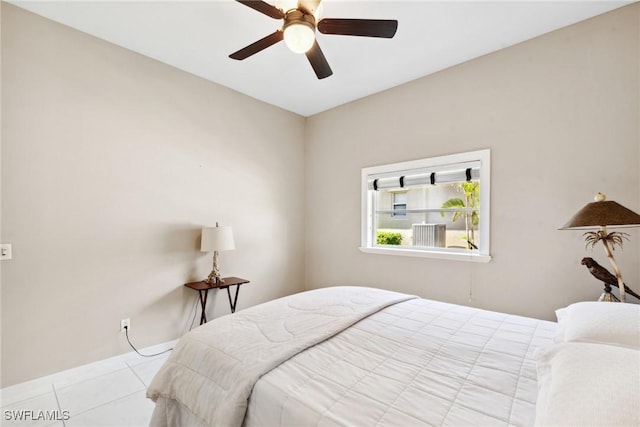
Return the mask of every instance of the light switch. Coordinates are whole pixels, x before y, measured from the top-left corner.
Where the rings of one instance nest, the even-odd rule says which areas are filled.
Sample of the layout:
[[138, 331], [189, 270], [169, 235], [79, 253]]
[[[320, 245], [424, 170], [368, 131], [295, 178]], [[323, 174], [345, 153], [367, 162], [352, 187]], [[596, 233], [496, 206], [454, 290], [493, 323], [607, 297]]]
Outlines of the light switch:
[[8, 260], [12, 259], [12, 245], [10, 244], [0, 244], [0, 260]]

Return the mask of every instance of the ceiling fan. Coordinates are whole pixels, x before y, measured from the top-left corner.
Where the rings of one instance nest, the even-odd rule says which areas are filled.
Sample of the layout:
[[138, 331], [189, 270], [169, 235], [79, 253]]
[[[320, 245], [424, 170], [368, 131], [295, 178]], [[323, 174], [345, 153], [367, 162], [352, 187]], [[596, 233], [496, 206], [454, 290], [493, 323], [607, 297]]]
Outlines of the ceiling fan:
[[323, 34], [345, 35], [386, 38], [391, 38], [395, 35], [398, 24], [396, 20], [360, 19], [322, 19], [317, 22], [321, 9], [321, 0], [276, 0], [275, 6], [260, 0], [235, 0], [274, 19], [283, 19], [284, 23], [281, 29], [229, 55], [231, 59], [243, 60], [283, 40], [292, 51], [305, 54], [319, 80], [328, 77], [333, 73], [315, 37], [316, 28]]

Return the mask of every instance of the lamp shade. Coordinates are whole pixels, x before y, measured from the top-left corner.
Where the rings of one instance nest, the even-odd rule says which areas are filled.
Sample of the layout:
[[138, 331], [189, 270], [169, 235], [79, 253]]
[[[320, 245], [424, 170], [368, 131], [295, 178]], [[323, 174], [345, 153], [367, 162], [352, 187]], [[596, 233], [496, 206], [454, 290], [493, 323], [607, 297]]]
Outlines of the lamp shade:
[[232, 227], [228, 226], [221, 227], [207, 227], [202, 229], [201, 248], [201, 252], [222, 251], [231, 250], [235, 249]]
[[593, 228], [605, 226], [608, 227], [625, 227], [640, 226], [640, 215], [621, 205], [614, 201], [606, 201], [604, 195], [598, 192], [594, 202], [589, 203], [579, 211], [564, 225], [559, 229]]

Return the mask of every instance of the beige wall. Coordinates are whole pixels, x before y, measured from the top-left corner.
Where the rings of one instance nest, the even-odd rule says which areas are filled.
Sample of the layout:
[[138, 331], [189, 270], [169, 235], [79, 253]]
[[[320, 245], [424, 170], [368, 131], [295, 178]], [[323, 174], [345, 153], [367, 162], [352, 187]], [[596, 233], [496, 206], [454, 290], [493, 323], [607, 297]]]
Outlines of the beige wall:
[[[2, 262], [2, 387], [130, 351], [119, 329], [120, 318], [131, 317], [133, 342], [141, 348], [180, 337], [190, 323], [197, 294], [181, 284], [203, 278], [210, 272], [211, 255], [198, 252], [201, 225], [233, 225], [237, 250], [220, 254], [221, 274], [245, 277], [252, 281], [242, 288], [238, 302], [241, 308], [303, 289], [303, 204], [304, 118], [297, 116], [3, 3], [2, 11], [2, 242], [13, 243], [14, 260]], [[226, 292], [210, 293], [209, 317], [229, 313]]]
[[[306, 284], [310, 288], [342, 284], [372, 285], [408, 292], [431, 298], [552, 320], [554, 309], [575, 301], [599, 297], [601, 287], [578, 262], [584, 256], [592, 256], [610, 269], [601, 247], [586, 251], [580, 231], [556, 231], [599, 190], [625, 206], [640, 212], [639, 139], [640, 34], [639, 23], [640, 5], [636, 4], [483, 57], [390, 90], [309, 118], [306, 129]], [[481, 264], [360, 253], [358, 249], [360, 238], [360, 168], [485, 148], [492, 149], [491, 246], [492, 262]], [[640, 290], [638, 266], [640, 235], [635, 228], [623, 251], [615, 251], [627, 283]]]
[[[2, 177], [2, 131], [1, 133], [2, 125], [2, 106], [0, 101], [0, 177]], [[2, 294], [2, 266], [3, 262], [0, 262], [0, 332], [1, 334], [2, 318], [2, 303], [3, 299]], [[1, 190], [2, 178], [0, 180], [0, 242], [2, 242], [2, 194]], [[2, 80], [2, 52], [1, 48], [2, 44], [2, 32], [0, 27], [0, 83]], [[0, 388], [2, 385], [1, 379], [2, 377], [2, 338], [0, 335]], [[0, 2], [0, 24], [2, 21], [2, 13], [3, 9]], [[2, 84], [0, 84], [0, 100], [2, 97]]]

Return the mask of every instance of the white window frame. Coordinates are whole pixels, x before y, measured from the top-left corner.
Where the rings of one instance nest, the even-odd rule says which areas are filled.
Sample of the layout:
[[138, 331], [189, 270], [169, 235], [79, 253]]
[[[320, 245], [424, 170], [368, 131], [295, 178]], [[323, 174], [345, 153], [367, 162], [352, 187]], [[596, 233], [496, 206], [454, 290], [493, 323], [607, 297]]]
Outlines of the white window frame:
[[[431, 258], [475, 262], [487, 262], [491, 261], [490, 250], [490, 149], [475, 151], [378, 166], [363, 168], [361, 174], [361, 242], [360, 251], [367, 253]], [[448, 250], [444, 248], [421, 248], [401, 247], [395, 248], [375, 246], [373, 238], [374, 214], [374, 190], [369, 189], [371, 176], [387, 176], [403, 175], [403, 172], [421, 169], [428, 171], [434, 171], [454, 168], [457, 164], [479, 162], [480, 166], [479, 174], [480, 188], [480, 220], [479, 229], [481, 237], [478, 251], [470, 251]]]

